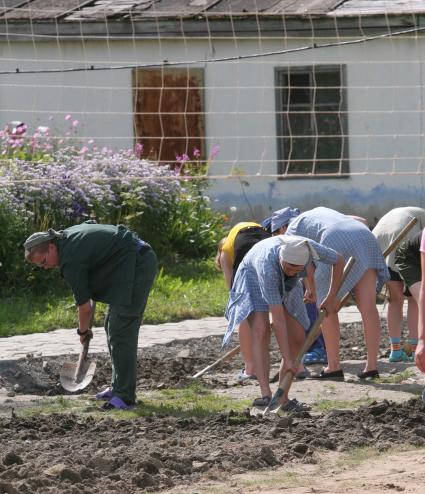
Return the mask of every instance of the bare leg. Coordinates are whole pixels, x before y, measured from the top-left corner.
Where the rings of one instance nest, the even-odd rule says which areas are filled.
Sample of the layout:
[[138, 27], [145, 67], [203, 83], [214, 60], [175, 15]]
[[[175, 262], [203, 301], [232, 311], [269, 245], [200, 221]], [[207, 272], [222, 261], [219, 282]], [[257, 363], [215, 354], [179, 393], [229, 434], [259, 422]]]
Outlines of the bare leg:
[[255, 369], [253, 359], [253, 347], [251, 333], [247, 319], [239, 324], [239, 341], [241, 350], [241, 354], [245, 364], [245, 373], [248, 375], [255, 375]]
[[416, 301], [413, 297], [408, 297], [407, 320], [408, 331], [410, 339], [418, 339], [418, 305]]
[[253, 361], [256, 374], [260, 387], [262, 397], [267, 396], [271, 396], [271, 390], [269, 384], [269, 351], [270, 329], [269, 316], [268, 312], [252, 312], [248, 319], [249, 326], [251, 331], [253, 356]]
[[381, 328], [379, 314], [376, 305], [376, 269], [368, 269], [354, 288], [354, 292], [357, 305], [362, 317], [367, 355], [367, 360], [364, 372], [377, 369], [377, 361], [379, 346]]
[[409, 338], [414, 339], [418, 339], [418, 311], [419, 295], [421, 282], [419, 281], [410, 286], [409, 285], [409, 290], [412, 295], [408, 300], [408, 320]]
[[390, 338], [400, 338], [401, 334], [401, 330], [403, 317], [403, 304], [404, 300], [403, 289], [403, 282], [399, 281], [388, 281], [387, 284], [389, 291], [389, 301], [387, 313], [387, 321], [389, 334]]
[[339, 353], [340, 331], [339, 320], [337, 314], [332, 314], [325, 317], [322, 324], [322, 332], [325, 340], [326, 350], [328, 361], [328, 366], [323, 370], [326, 372], [333, 372], [338, 370], [341, 368], [340, 363]]

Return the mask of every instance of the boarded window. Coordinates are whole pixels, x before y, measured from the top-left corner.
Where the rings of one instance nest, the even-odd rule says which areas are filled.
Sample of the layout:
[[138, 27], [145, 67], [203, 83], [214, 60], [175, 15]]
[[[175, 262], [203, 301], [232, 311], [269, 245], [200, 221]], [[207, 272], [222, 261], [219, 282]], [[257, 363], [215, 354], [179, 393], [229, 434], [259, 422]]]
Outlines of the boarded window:
[[276, 91], [278, 146], [278, 173], [288, 176], [295, 174], [310, 177], [326, 174], [347, 174], [349, 170], [348, 155], [347, 126], [346, 97], [343, 66], [330, 66], [294, 67], [276, 70]]
[[205, 157], [204, 148], [203, 79], [203, 69], [177, 69], [171, 68], [169, 69], [135, 69], [133, 73], [135, 138], [137, 143], [142, 143], [144, 147], [143, 157], [162, 162], [171, 163], [176, 162], [176, 156], [180, 156], [185, 153], [192, 157], [194, 148], [201, 150], [201, 157]]

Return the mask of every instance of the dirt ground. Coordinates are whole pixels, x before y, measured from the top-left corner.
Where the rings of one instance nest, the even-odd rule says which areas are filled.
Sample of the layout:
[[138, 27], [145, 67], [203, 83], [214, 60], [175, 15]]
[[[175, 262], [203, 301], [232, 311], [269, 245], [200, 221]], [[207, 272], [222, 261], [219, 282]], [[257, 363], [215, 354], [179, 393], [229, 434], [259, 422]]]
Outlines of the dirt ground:
[[[66, 394], [59, 385], [59, 370], [65, 358], [30, 357], [15, 362], [0, 361], [0, 493], [127, 493], [156, 491], [193, 494], [210, 492], [323, 493], [425, 492], [421, 485], [425, 471], [425, 407], [420, 397], [425, 380], [410, 364], [390, 364], [386, 358], [388, 350], [383, 347], [379, 369], [386, 382], [361, 383], [354, 375], [362, 368], [364, 356], [363, 336], [357, 324], [343, 328], [341, 350], [346, 380], [342, 382], [295, 381], [290, 394], [314, 406], [328, 400], [333, 406], [326, 412], [313, 411], [281, 416], [252, 415], [251, 411], [220, 413], [207, 418], [160, 416], [116, 421], [109, 413], [97, 419], [91, 415], [61, 414], [38, 414], [28, 417], [20, 413], [22, 408]], [[138, 391], [141, 400], [160, 384], [162, 388], [182, 387], [192, 382], [191, 375], [217, 359], [221, 340], [217, 336], [160, 345], [144, 350], [139, 362]], [[234, 375], [242, 366], [239, 356], [215, 372], [204, 376], [201, 382], [215, 393], [244, 399], [258, 396], [258, 387], [254, 381], [242, 386], [236, 383]], [[85, 392], [91, 395], [110, 380], [110, 364], [106, 355], [96, 355], [97, 368], [94, 380]], [[275, 348], [272, 352], [273, 374], [278, 364], [278, 354]]]

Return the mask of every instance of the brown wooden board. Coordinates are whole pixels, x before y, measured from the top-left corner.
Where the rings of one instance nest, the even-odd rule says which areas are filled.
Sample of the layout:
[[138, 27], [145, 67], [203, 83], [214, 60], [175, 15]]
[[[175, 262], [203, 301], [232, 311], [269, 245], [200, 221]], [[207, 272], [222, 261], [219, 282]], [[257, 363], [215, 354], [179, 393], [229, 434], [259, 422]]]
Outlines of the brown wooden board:
[[176, 155], [180, 156], [185, 153], [192, 157], [194, 148], [198, 148], [201, 152], [201, 156], [205, 157], [204, 140], [205, 131], [203, 105], [203, 69], [199, 68], [184, 69], [178, 68], [167, 69], [134, 69], [133, 74], [134, 115], [135, 141], [144, 145], [143, 157], [163, 162], [176, 163]]

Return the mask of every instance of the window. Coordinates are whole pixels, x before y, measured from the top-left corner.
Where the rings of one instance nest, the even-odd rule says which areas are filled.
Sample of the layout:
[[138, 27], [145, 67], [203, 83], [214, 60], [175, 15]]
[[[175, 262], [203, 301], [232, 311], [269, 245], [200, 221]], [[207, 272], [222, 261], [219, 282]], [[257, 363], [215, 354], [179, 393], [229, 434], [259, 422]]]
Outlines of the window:
[[276, 69], [276, 101], [278, 157], [278, 173], [287, 176], [295, 174], [310, 177], [323, 174], [334, 174], [343, 173], [345, 177], [349, 170], [348, 155], [346, 104], [346, 94], [344, 80], [344, 66], [319, 66], [280, 68]]

